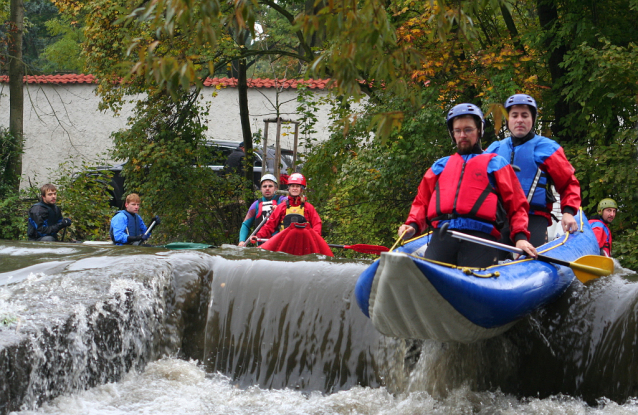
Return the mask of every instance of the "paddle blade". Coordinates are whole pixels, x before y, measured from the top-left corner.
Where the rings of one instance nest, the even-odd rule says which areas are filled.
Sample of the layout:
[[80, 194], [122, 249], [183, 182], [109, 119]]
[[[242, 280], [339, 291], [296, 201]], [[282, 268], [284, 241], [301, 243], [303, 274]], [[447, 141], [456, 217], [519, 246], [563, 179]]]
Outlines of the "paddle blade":
[[382, 246], [377, 245], [359, 244], [353, 245], [346, 245], [342, 248], [347, 249], [351, 249], [357, 252], [371, 254], [379, 255], [383, 252], [388, 252], [389, 248]]
[[612, 258], [598, 255], [586, 255], [579, 258], [571, 263], [571, 267], [575, 275], [582, 283], [586, 283], [601, 276], [606, 276], [612, 274], [614, 271], [614, 263]]

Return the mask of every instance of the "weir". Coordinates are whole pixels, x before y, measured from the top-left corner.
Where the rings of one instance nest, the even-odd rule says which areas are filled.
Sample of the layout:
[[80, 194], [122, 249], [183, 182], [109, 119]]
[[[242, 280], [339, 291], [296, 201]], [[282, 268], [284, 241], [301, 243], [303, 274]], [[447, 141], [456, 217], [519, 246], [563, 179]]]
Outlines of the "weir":
[[139, 371], [165, 355], [195, 361], [210, 374], [221, 373], [242, 389], [253, 386], [329, 394], [359, 386], [385, 389], [394, 394], [422, 391], [441, 399], [457, 388], [466, 387], [478, 391], [500, 390], [519, 397], [543, 397], [561, 393], [582, 398], [591, 404], [603, 396], [621, 403], [638, 394], [638, 360], [635, 355], [638, 288], [631, 275], [618, 274], [595, 281], [586, 287], [576, 282], [560, 300], [518, 323], [513, 329], [493, 339], [469, 345], [392, 339], [380, 335], [358, 308], [352, 292], [357, 278], [371, 261], [352, 261], [313, 256], [301, 258], [253, 249], [224, 248], [201, 251], [169, 251], [164, 249], [0, 241], [0, 413], [34, 408], [60, 395], [119, 380], [130, 370]]
[[[0, 408], [3, 413], [22, 408], [32, 408], [63, 393], [117, 380], [132, 368], [140, 370], [149, 362], [166, 355], [199, 360], [211, 371], [229, 375], [240, 385], [332, 392], [358, 385], [379, 387], [375, 357], [381, 337], [358, 309], [352, 297], [356, 277], [367, 264], [321, 258], [299, 259], [286, 255], [253, 250], [170, 251], [159, 249], [123, 247], [93, 247], [69, 244], [0, 243], [2, 294], [0, 308], [3, 323], [0, 330]], [[277, 260], [264, 260], [263, 254]]]

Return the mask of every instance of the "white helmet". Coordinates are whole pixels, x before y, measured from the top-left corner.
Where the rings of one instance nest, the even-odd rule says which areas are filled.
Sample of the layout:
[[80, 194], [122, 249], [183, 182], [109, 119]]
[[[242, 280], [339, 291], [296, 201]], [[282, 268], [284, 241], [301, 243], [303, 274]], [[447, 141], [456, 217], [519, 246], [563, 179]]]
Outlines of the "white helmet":
[[276, 178], [273, 174], [267, 174], [263, 175], [260, 181], [260, 184], [264, 182], [262, 181], [268, 180], [272, 181], [276, 184], [274, 185], [278, 185], [278, 182]]

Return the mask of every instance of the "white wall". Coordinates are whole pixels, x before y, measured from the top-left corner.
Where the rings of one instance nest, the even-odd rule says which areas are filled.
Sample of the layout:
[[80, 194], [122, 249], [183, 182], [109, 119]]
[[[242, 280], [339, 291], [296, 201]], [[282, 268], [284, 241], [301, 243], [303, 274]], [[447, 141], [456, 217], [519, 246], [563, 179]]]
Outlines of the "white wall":
[[[118, 117], [110, 111], [102, 112], [98, 110], [99, 99], [95, 94], [95, 84], [26, 84], [24, 118], [25, 152], [23, 156], [23, 187], [30, 184], [39, 185], [53, 180], [53, 172], [61, 162], [70, 159], [94, 162], [112, 147], [111, 133], [126, 128], [127, 119], [132, 113], [133, 104], [127, 104]], [[242, 141], [237, 92], [236, 88], [222, 88], [208, 87], [203, 89], [203, 98], [210, 106], [207, 135], [211, 138], [238, 141]], [[248, 97], [252, 131], [264, 130], [263, 118], [275, 118], [275, 112], [271, 103], [277, 101], [275, 88], [249, 89]], [[279, 94], [281, 118], [296, 119], [296, 89], [287, 89]], [[9, 128], [9, 89], [7, 83], [0, 83], [0, 126]], [[328, 138], [328, 106], [323, 106], [317, 114], [316, 137], [320, 142]], [[275, 143], [276, 124], [269, 124], [269, 145]], [[282, 147], [292, 149], [293, 136], [282, 137]], [[328, 91], [316, 90], [317, 95], [325, 96]]]

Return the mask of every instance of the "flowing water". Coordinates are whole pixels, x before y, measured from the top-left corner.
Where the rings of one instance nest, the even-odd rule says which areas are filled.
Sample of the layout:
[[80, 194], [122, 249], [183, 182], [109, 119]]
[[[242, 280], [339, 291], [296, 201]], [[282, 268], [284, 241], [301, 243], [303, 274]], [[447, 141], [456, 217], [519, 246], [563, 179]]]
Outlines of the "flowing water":
[[0, 242], [0, 413], [41, 414], [414, 414], [638, 414], [638, 370], [637, 341], [638, 285], [633, 274], [619, 267], [612, 277], [602, 278], [585, 287], [576, 282], [560, 300], [518, 323], [502, 336], [470, 345], [392, 339], [380, 335], [358, 308], [353, 296], [354, 281], [370, 262], [310, 256], [301, 258], [253, 249], [224, 248], [199, 251], [170, 251], [159, 248], [146, 248], [10, 242]]

